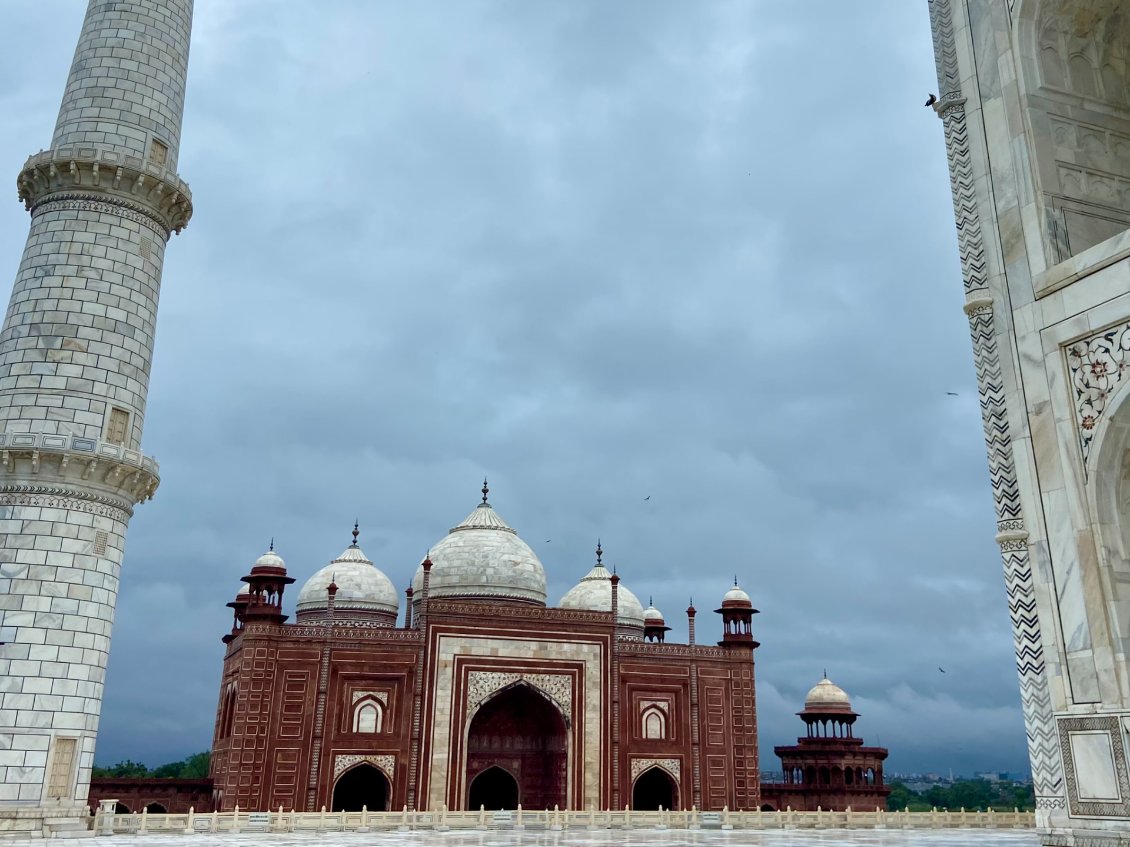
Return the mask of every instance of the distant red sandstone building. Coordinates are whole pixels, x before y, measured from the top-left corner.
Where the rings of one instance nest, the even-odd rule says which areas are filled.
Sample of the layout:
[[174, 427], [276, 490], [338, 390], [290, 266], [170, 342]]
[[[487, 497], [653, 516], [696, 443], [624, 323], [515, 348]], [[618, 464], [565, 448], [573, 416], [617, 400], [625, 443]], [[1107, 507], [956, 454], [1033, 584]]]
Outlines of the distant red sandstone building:
[[871, 810], [885, 807], [890, 788], [884, 785], [883, 763], [889, 753], [885, 748], [864, 746], [862, 739], [854, 737], [853, 726], [857, 717], [845, 692], [825, 677], [807, 695], [803, 711], [799, 713], [806, 726], [806, 735], [798, 738], [796, 746], [775, 746], [774, 751], [781, 760], [784, 783], [762, 785], [762, 808], [814, 811], [820, 808], [826, 810]]
[[274, 550], [259, 558], [233, 603], [234, 625], [227, 641], [212, 754], [215, 805], [219, 810], [242, 809], [439, 809], [560, 808], [564, 809], [755, 808], [761, 803], [756, 723], [752, 603], [735, 584], [719, 606], [724, 632], [716, 647], [695, 643], [695, 609], [689, 607], [689, 644], [667, 643], [663, 615], [641, 603], [604, 565], [599, 545], [595, 566], [553, 607], [546, 606], [546, 575], [536, 555], [491, 507], [484, 485], [482, 503], [435, 545], [417, 570], [400, 619], [399, 593], [354, 542], [340, 556], [308, 579], [298, 594], [296, 621], [288, 624], [282, 610], [283, 592], [294, 580]]

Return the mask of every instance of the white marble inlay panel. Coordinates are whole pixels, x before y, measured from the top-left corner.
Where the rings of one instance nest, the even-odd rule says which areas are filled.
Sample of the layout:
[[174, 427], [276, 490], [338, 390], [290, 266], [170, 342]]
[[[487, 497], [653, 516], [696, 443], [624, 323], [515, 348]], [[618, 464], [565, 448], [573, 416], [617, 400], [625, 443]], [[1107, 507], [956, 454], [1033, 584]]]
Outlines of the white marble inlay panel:
[[1103, 801], [1118, 802], [1122, 799], [1116, 774], [1112, 741], [1110, 733], [1101, 731], [1069, 732], [1072, 756], [1078, 783], [1078, 799], [1088, 801]]

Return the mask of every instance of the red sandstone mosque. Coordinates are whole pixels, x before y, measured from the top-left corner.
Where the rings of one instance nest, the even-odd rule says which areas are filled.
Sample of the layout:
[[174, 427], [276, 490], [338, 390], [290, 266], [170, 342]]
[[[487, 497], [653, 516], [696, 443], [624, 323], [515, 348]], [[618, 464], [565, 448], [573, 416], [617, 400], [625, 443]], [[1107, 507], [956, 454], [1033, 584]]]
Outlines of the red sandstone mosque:
[[492, 507], [485, 482], [480, 504], [433, 547], [416, 571], [401, 613], [399, 592], [356, 541], [300, 587], [294, 623], [282, 611], [283, 593], [295, 580], [273, 548], [257, 560], [233, 602], [234, 626], [227, 636], [211, 762], [215, 808], [333, 810], [526, 808], [751, 809], [768, 802], [806, 808], [805, 789], [818, 792], [824, 808], [882, 806], [882, 751], [851, 738], [852, 712], [845, 693], [825, 679], [812, 691], [801, 714], [810, 731], [795, 748], [776, 748], [786, 768], [786, 784], [762, 787], [759, 777], [754, 672], [753, 605], [737, 583], [721, 598], [722, 638], [715, 645], [696, 644], [695, 608], [688, 608], [688, 644], [667, 643], [664, 615], [641, 602], [603, 562], [599, 543], [594, 567], [552, 607], [547, 605], [545, 571], [533, 551]]

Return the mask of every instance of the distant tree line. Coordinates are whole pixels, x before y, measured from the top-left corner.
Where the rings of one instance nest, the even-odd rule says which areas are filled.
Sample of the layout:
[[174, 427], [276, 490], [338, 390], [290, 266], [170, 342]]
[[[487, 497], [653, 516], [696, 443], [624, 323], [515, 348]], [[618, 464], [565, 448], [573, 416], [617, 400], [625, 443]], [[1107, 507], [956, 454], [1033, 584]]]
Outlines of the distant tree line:
[[963, 808], [969, 811], [993, 809], [1008, 810], [1015, 808], [1026, 811], [1035, 809], [1035, 798], [1032, 785], [1003, 780], [995, 782], [982, 779], [969, 780], [959, 780], [947, 785], [935, 785], [922, 792], [913, 791], [902, 782], [896, 781], [890, 783], [891, 792], [888, 798], [887, 807], [889, 811], [902, 810], [908, 808], [912, 811], [928, 811], [934, 808], [956, 810]]
[[106, 777], [115, 778], [169, 778], [192, 779], [206, 778], [209, 773], [210, 753], [206, 751], [189, 756], [182, 760], [166, 764], [150, 769], [145, 765], [131, 760], [124, 760], [110, 767], [103, 767], [96, 765], [92, 768], [92, 778]]

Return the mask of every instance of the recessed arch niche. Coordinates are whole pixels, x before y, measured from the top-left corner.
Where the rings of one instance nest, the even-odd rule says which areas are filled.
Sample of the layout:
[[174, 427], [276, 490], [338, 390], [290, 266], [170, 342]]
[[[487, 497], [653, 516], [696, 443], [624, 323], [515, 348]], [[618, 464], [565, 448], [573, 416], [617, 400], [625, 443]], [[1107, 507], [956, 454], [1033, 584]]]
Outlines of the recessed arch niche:
[[1130, 11], [1121, 0], [1023, 0], [1017, 4], [1017, 34], [1023, 102], [1026, 107], [1029, 151], [1044, 218], [1048, 265], [1057, 264], [1130, 228]]

